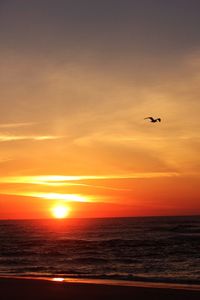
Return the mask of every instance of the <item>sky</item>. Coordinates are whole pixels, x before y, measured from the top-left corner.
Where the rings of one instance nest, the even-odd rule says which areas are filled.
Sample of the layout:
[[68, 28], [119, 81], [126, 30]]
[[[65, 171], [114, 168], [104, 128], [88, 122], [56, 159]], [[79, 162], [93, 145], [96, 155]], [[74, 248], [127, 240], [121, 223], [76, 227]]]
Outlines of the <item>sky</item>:
[[[0, 7], [0, 139], [0, 219], [25, 218], [51, 218], [51, 207], [61, 203], [70, 207], [70, 217], [152, 216], [157, 215], [189, 215], [200, 214], [200, 192], [199, 188], [200, 166], [199, 152], [200, 148], [200, 32], [200, 2], [196, 0], [175, 0], [171, 1], [157, 0], [83, 0], [11, 0], [0, 0]], [[161, 123], [151, 123], [143, 118], [150, 116], [162, 118]]]

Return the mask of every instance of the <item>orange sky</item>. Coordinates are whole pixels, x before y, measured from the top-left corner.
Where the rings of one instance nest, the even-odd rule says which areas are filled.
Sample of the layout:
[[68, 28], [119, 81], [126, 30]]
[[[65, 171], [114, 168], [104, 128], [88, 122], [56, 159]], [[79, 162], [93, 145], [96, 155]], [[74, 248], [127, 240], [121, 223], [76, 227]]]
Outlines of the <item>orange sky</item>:
[[[174, 0], [172, 4], [165, 1], [137, 1], [78, 1], [75, 5], [69, 1], [16, 1], [1, 2], [0, 9], [1, 54], [0, 59], [0, 101], [1, 107], [0, 130], [0, 218], [51, 218], [51, 208], [57, 203], [63, 203], [71, 208], [70, 217], [100, 217], [158, 215], [177, 215], [200, 214], [200, 193], [199, 189], [200, 165], [199, 153], [200, 149], [200, 87], [199, 83], [200, 65], [199, 14], [200, 4], [195, 1], [182, 1]], [[143, 118], [151, 115], [162, 119], [161, 123], [152, 124]]]

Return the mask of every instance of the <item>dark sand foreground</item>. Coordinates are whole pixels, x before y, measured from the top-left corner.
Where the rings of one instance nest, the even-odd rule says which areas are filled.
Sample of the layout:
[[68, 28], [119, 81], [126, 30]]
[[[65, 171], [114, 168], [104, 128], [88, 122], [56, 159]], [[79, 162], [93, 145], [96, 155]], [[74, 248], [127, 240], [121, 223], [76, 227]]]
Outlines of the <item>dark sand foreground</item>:
[[45, 280], [31, 279], [7, 278], [0, 278], [0, 299], [5, 300], [17, 299], [18, 300], [63, 300], [63, 299], [70, 300], [91, 300], [117, 299], [124, 300], [128, 299], [153, 300], [187, 300], [200, 299], [200, 290], [194, 290], [153, 287], [135, 286], [121, 286], [101, 284], [83, 283], [61, 282], [57, 282]]

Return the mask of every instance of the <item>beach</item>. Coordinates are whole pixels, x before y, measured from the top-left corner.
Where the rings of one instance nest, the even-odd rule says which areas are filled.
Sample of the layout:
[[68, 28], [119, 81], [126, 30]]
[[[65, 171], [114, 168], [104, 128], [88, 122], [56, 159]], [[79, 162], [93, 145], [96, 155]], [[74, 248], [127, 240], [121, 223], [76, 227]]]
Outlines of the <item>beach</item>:
[[2, 300], [10, 300], [16, 299], [23, 300], [27, 299], [32, 300], [63, 300], [94, 299], [98, 300], [103, 299], [126, 299], [155, 300], [159, 299], [164, 300], [195, 300], [200, 299], [200, 290], [182, 288], [162, 287], [154, 285], [154, 286], [135, 286], [124, 286], [116, 285], [100, 283], [96, 284], [92, 283], [58, 281], [52, 280], [31, 279], [19, 278], [0, 278], [0, 294]]

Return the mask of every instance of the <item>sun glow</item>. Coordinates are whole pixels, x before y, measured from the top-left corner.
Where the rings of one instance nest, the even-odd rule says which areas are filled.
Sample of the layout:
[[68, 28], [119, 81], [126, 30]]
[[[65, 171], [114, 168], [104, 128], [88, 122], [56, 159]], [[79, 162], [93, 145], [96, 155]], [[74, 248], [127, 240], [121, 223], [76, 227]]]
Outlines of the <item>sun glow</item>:
[[54, 217], [54, 218], [61, 219], [68, 217], [70, 210], [68, 206], [62, 205], [57, 205], [52, 208], [52, 213]]

